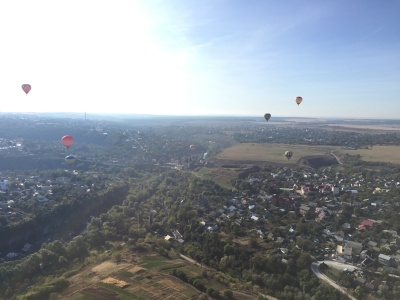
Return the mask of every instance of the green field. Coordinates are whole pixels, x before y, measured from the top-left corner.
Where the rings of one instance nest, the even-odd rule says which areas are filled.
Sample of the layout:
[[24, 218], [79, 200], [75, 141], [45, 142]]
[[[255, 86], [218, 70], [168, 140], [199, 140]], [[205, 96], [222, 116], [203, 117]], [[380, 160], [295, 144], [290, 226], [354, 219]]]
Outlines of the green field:
[[[331, 155], [331, 150], [336, 150], [335, 153], [338, 157], [342, 157], [346, 154], [353, 155], [361, 155], [361, 160], [368, 162], [382, 162], [398, 164], [400, 163], [400, 146], [373, 146], [372, 149], [345, 150], [338, 146], [332, 146], [314, 145], [316, 146], [304, 145], [276, 144], [267, 144], [243, 143], [232, 146], [222, 151], [216, 158], [216, 160], [238, 162], [267, 162], [293, 165], [297, 163], [299, 159], [309, 156], [322, 156]], [[285, 157], [285, 151], [289, 150], [293, 152], [293, 157], [289, 160]]]
[[[278, 144], [265, 144], [245, 143], [238, 144], [226, 149], [217, 155], [217, 159], [221, 160], [244, 161], [261, 161], [288, 164], [296, 164], [301, 157], [312, 156], [321, 156], [330, 155], [330, 151], [339, 149], [339, 147], [331, 146], [316, 146], [300, 145]], [[285, 156], [285, 151], [293, 151], [293, 156], [289, 161]]]
[[202, 168], [196, 173], [194, 174], [198, 177], [203, 179], [204, 180], [210, 180], [214, 181], [218, 184], [227, 188], [231, 188], [231, 180], [238, 177], [239, 173], [242, 170], [238, 169], [220, 168]]
[[377, 162], [383, 162], [396, 164], [400, 164], [400, 146], [373, 146], [372, 149], [345, 150], [341, 149], [337, 153], [343, 155], [347, 154], [352, 155], [361, 155], [361, 159], [364, 161]]

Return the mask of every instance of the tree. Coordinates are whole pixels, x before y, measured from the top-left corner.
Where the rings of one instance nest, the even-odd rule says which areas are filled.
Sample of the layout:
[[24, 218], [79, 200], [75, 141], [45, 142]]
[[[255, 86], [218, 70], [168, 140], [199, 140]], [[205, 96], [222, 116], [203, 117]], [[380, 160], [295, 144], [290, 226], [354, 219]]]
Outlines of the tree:
[[257, 238], [253, 237], [250, 237], [249, 241], [249, 245], [254, 248], [255, 248], [259, 245], [258, 244]]
[[308, 253], [304, 252], [302, 252], [297, 260], [297, 266], [299, 270], [306, 269], [310, 268], [311, 262], [312, 264], [312, 259], [310, 255]]
[[223, 294], [224, 298], [225, 298], [229, 300], [234, 299], [233, 294], [234, 293], [230, 290], [224, 290]]
[[364, 295], [364, 292], [361, 286], [357, 286], [354, 291], [355, 295], [357, 298], [358, 299], [363, 299]]

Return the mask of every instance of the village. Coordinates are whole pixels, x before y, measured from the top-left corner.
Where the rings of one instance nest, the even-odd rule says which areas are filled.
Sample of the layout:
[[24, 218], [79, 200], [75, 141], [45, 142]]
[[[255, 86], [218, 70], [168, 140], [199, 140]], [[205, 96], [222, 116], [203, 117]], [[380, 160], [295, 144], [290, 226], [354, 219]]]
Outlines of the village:
[[[251, 174], [237, 186], [247, 186], [247, 191], [238, 191], [237, 196], [226, 201], [225, 205], [209, 210], [207, 216], [198, 221], [210, 232], [225, 232], [234, 225], [239, 236], [251, 235], [253, 243], [257, 244], [257, 240], [275, 244], [274, 252], [286, 265], [295, 249], [308, 251], [320, 263], [338, 262], [333, 266], [349, 274], [357, 285], [366, 290], [381, 295], [386, 283], [384, 279], [377, 279], [376, 274], [388, 273], [395, 278], [399, 278], [400, 255], [399, 240], [397, 233], [398, 227], [393, 227], [388, 224], [388, 215], [398, 211], [400, 204], [389, 196], [391, 192], [400, 190], [400, 183], [389, 178], [379, 177], [367, 182], [362, 175], [349, 178], [328, 168], [321, 172], [313, 172], [308, 169], [294, 171], [286, 167], [278, 167], [269, 173]], [[166, 236], [166, 240], [176, 240], [179, 244], [184, 244], [184, 236], [176, 230]], [[272, 182], [277, 193], [271, 194], [266, 192], [265, 185]], [[204, 203], [198, 203], [196, 207], [205, 208]], [[361, 195], [369, 197], [364, 199]]]
[[[371, 291], [378, 291], [383, 282], [363, 276], [363, 270], [371, 269], [396, 274], [400, 261], [397, 228], [387, 226], [387, 215], [399, 209], [399, 204], [390, 197], [391, 192], [400, 190], [400, 182], [380, 176], [367, 181], [362, 174], [351, 178], [330, 168], [326, 168], [320, 172], [313, 172], [308, 169], [293, 169], [286, 167], [275, 167], [272, 172], [261, 172], [252, 174], [236, 183], [236, 196], [226, 200], [225, 205], [209, 210], [207, 216], [198, 221], [210, 232], [223, 232], [226, 227], [236, 226], [239, 235], [243, 233], [276, 244], [276, 253], [286, 264], [291, 255], [292, 248], [307, 250], [318, 261], [332, 260], [354, 266], [358, 272], [351, 272], [357, 284]], [[74, 190], [85, 193], [106, 188], [109, 182], [94, 172], [81, 172], [73, 170], [65, 170], [58, 174], [51, 173], [48, 178], [42, 175], [19, 174], [15, 172], [1, 172], [0, 189], [1, 196], [0, 209], [0, 222], [1, 226], [27, 218], [32, 214], [32, 208], [57, 203], [61, 195], [74, 193]], [[45, 233], [43, 238], [23, 245], [20, 249], [14, 249], [0, 255], [1, 262], [22, 258], [39, 247], [46, 240]], [[175, 240], [182, 245], [185, 241], [181, 233], [177, 229], [165, 237], [166, 240]], [[204, 209], [204, 203], [200, 201], [197, 206]], [[320, 231], [309, 230], [311, 224]]]
[[[82, 172], [67, 169], [67, 170], [43, 172], [38, 175], [32, 175], [33, 172], [0, 171], [0, 228], [25, 222], [30, 219], [34, 218], [39, 211], [50, 211], [58, 204], [69, 200], [66, 199], [82, 194], [90, 197], [91, 194], [104, 190], [111, 183], [104, 176], [94, 172]], [[13, 239], [6, 241], [2, 241], [1, 249], [12, 250], [0, 254], [0, 262], [22, 258], [34, 251], [38, 250], [43, 242], [48, 241], [59, 225], [59, 223], [53, 228], [47, 228], [41, 234], [40, 238], [34, 239], [27, 237], [28, 242], [24, 243], [20, 249], [10, 249], [10, 246], [14, 243]], [[77, 233], [72, 231], [67, 233], [71, 238]], [[85, 225], [87, 220], [82, 220], [82, 226]], [[63, 222], [60, 219], [58, 223]]]

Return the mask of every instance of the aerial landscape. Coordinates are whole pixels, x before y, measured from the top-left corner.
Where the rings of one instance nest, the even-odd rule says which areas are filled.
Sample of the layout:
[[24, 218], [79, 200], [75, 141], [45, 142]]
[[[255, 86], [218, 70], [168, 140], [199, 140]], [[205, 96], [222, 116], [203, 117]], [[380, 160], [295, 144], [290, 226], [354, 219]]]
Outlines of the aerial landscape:
[[[277, 118], [275, 123], [252, 117], [149, 117], [145, 119], [132, 116], [99, 120], [53, 116], [45, 114], [30, 115], [9, 113], [0, 115], [2, 134], [0, 141], [0, 246], [0, 294], [7, 299], [318, 299], [396, 299], [400, 292], [400, 252], [398, 244], [400, 201], [400, 138], [398, 132], [399, 120], [330, 120]], [[326, 122], [340, 129], [326, 130]], [[73, 162], [63, 158], [74, 156]]]
[[0, 300], [154, 300], [158, 299], [181, 300], [263, 300], [361, 300], [400, 299], [400, 75], [400, 2], [396, 0], [381, 1], [259, 0], [153, 0], [85, 1], [18, 0], [0, 2], [0, 259]]

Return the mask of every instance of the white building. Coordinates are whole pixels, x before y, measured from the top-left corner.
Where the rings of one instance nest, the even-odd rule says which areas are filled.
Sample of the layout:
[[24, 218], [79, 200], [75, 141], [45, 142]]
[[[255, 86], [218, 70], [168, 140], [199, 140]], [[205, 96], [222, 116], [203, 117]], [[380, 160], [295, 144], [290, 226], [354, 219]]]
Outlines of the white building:
[[0, 179], [0, 190], [7, 190], [9, 185], [9, 181], [5, 179]]

